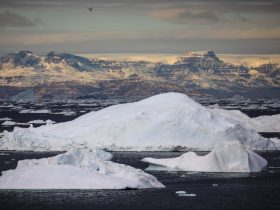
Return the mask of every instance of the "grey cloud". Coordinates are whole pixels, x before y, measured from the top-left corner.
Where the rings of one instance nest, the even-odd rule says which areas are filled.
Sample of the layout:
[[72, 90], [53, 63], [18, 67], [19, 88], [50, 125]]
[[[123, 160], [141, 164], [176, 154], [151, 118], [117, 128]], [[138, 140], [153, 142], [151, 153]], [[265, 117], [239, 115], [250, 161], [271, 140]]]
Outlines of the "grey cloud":
[[[45, 54], [51, 50], [72, 53], [172, 53], [179, 54], [188, 51], [192, 51], [209, 49], [213, 50], [217, 53], [229, 53], [260, 54], [280, 53], [279, 47], [280, 43], [280, 39], [275, 39], [266, 40], [262, 39], [226, 40], [188, 39], [177, 39], [168, 38], [164, 39], [148, 39], [126, 40], [105, 40], [91, 41], [82, 43], [69, 43], [34, 45], [28, 46], [29, 50]], [[27, 49], [26, 45], [4, 45], [0, 43], [0, 54], [4, 55], [8, 52], [18, 51], [23, 49]]]
[[[156, 8], [151, 9], [150, 15], [158, 19], [181, 24], [199, 24], [203, 25], [219, 23], [220, 24], [231, 24], [227, 26], [238, 26], [238, 24], [245, 24], [253, 26], [260, 25], [263, 27], [269, 25], [274, 27], [279, 26], [280, 14], [279, 15], [280, 7], [280, 1], [235, 1], [230, 1], [224, 0], [222, 1], [210, 1], [206, 2], [200, 1], [196, 3], [185, 3], [171, 4]], [[263, 14], [267, 16], [267, 18], [263, 18]]]
[[30, 20], [27, 18], [26, 17], [15, 14], [9, 11], [4, 11], [4, 12], [0, 14], [0, 27], [31, 27], [35, 26], [35, 22], [39, 21], [38, 20], [34, 21]]
[[148, 0], [78, 0], [80, 1], [74, 0], [0, 0], [1, 7], [5, 8], [24, 7], [24, 6], [29, 7], [51, 6], [55, 7], [60, 6], [66, 7], [70, 6], [85, 5], [103, 4], [104, 5], [113, 4], [111, 5], [124, 4], [137, 4], [135, 5], [144, 4], [150, 5], [159, 4], [157, 5], [165, 4], [169, 5], [182, 4], [191, 4], [195, 5], [200, 4], [236, 4], [241, 4], [245, 5], [246, 4], [279, 3], [278, 0], [247, 0], [246, 1], [242, 0], [234, 0], [236, 1], [228, 0], [171, 0], [173, 1], [167, 0], [152, 0], [154, 1]]
[[239, 13], [269, 13], [279, 14], [280, 8], [280, 0], [233, 0], [179, 0], [134, 0], [65, 0], [0, 0], [1, 9], [2, 8], [10, 9], [14, 8], [35, 9], [44, 9], [48, 8], [57, 9], [74, 9], [83, 7], [87, 7], [106, 8], [112, 12], [116, 11], [123, 10], [125, 14], [132, 10], [145, 11], [153, 9], [173, 9], [179, 8], [193, 11], [197, 10], [204, 11], [204, 10], [214, 12], [218, 11], [221, 13], [230, 13], [234, 12]]
[[197, 4], [193, 4], [189, 5], [187, 4], [175, 5], [177, 4], [171, 5], [171, 7], [176, 8], [180, 8], [196, 10], [201, 10], [214, 11], [222, 13], [265, 13], [269, 14], [274, 13], [279, 14], [280, 6], [280, 2], [271, 1], [249, 2], [244, 3], [233, 1], [230, 2], [224, 1], [220, 3], [211, 3]]
[[180, 13], [176, 16], [175, 21], [183, 23], [193, 23], [210, 24], [219, 22], [219, 17], [215, 14], [211, 12], [207, 11], [197, 12], [196, 13], [189, 11], [185, 11]]

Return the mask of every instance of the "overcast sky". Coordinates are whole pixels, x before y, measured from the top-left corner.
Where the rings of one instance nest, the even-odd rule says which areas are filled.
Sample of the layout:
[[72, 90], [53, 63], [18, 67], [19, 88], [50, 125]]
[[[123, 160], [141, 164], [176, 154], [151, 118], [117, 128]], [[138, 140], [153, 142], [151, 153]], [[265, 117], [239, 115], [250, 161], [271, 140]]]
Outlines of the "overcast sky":
[[[280, 53], [280, 0], [249, 0], [245, 1], [231, 0], [99, 0], [0, 0], [0, 54], [21, 50], [31, 50], [42, 55], [52, 50], [60, 52], [79, 53], [179, 53], [197, 50], [213, 50], [219, 53], [245, 53], [249, 54]], [[93, 14], [88, 10], [89, 6], [93, 8]]]

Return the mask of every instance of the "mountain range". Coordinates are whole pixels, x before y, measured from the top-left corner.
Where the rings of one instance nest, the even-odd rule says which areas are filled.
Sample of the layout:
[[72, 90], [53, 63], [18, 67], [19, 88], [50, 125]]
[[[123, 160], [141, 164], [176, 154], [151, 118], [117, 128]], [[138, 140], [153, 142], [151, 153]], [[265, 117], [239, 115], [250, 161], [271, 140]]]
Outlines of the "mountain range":
[[222, 60], [212, 51], [188, 52], [180, 56], [172, 63], [145, 61], [106, 59], [94, 57], [89, 58], [72, 54], [51, 52], [44, 56], [40, 56], [30, 51], [20, 51], [15, 53], [10, 53], [0, 58], [0, 95], [2, 99], [10, 99], [27, 98], [41, 100], [79, 98], [117, 98], [140, 99], [157, 93], [174, 91], [196, 96], [208, 95], [223, 96], [231, 96], [237, 94], [255, 97], [280, 97], [280, 63], [264, 63], [258, 66], [249, 66], [232, 64]]

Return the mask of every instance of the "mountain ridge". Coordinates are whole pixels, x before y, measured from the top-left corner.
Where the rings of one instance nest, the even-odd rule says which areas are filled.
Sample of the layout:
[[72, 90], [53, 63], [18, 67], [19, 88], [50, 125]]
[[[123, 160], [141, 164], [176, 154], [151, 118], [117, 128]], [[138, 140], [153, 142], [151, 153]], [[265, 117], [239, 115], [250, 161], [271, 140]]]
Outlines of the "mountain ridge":
[[[39, 56], [28, 50], [15, 53], [10, 53], [0, 58], [0, 85], [3, 90], [12, 89], [11, 93], [6, 93], [7, 97], [11, 97], [16, 92], [15, 88], [23, 91], [29, 88], [35, 88], [46, 87], [48, 93], [40, 92], [37, 98], [43, 99], [47, 96], [60, 97], [60, 95], [72, 97], [82, 97], [89, 94], [104, 96], [102, 94], [112, 97], [114, 96], [137, 97], [148, 96], [162, 92], [175, 91], [185, 93], [202, 94], [220, 91], [226, 94], [241, 91], [265, 88], [280, 88], [280, 63], [265, 63], [254, 68], [242, 65], [235, 65], [224, 61], [217, 56], [214, 51], [210, 50], [184, 53], [176, 59], [174, 63], [170, 64], [160, 62], [142, 61], [119, 60], [95, 58], [88, 58], [67, 53], [59, 53], [52, 51], [44, 56]], [[144, 88], [145, 83], [149, 88]]]

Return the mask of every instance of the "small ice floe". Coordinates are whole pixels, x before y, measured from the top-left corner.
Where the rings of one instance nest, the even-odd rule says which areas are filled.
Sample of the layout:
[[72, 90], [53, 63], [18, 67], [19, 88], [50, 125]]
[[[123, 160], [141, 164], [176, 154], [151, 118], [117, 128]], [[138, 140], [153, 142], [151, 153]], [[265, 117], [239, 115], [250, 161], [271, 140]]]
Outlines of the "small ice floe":
[[21, 125], [29, 125], [26, 123], [20, 123], [12, 121], [6, 121], [1, 124], [3, 126], [8, 126], [6, 127], [10, 126]]
[[29, 121], [28, 124], [53, 124], [56, 122], [51, 120], [47, 119], [49, 120], [43, 121], [45, 120], [37, 120]]
[[179, 177], [183, 177], [181, 178], [186, 177], [186, 175], [182, 175]]
[[178, 196], [183, 197], [195, 197], [196, 195], [197, 194], [191, 193], [186, 193], [186, 191], [177, 191], [175, 192]]
[[174, 193], [179, 194], [186, 194], [186, 191], [177, 191]]
[[190, 194], [186, 194], [186, 196], [191, 197], [196, 197], [196, 194], [192, 193], [188, 193]]
[[0, 121], [12, 121], [12, 119], [7, 117], [3, 118], [0, 118]]
[[6, 161], [5, 160], [4, 164], [10, 164], [12, 162]]
[[3, 126], [12, 126], [16, 125], [16, 122], [12, 121], [6, 121], [1, 124]]
[[48, 114], [52, 113], [52, 111], [47, 109], [36, 110], [30, 109], [24, 109], [26, 110], [22, 110], [18, 113], [22, 113], [20, 114], [25, 113], [40, 114]]
[[213, 187], [218, 187], [220, 185], [216, 184], [212, 184]]
[[57, 114], [67, 116], [75, 116], [77, 113], [73, 111], [63, 110], [65, 111], [55, 113], [53, 114]]
[[0, 108], [11, 108], [16, 107], [14, 105], [10, 104], [8, 105], [0, 105]]
[[279, 169], [280, 167], [274, 166], [272, 166], [268, 168], [272, 169]]

